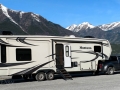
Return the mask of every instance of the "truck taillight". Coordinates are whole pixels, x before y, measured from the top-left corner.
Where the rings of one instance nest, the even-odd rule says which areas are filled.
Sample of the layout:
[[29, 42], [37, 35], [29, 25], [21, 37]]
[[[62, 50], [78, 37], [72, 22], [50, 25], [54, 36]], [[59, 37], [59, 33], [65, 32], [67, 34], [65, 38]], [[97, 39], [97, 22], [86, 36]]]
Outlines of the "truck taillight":
[[102, 68], [102, 64], [99, 64], [99, 68]]

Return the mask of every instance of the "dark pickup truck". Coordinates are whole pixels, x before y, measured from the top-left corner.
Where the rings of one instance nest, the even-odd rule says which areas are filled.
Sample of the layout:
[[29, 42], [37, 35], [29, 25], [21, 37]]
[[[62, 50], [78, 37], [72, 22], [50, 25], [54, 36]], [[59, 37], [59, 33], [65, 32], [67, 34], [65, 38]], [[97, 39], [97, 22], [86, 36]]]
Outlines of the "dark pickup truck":
[[110, 56], [109, 60], [99, 61], [98, 66], [98, 72], [102, 72], [102, 73], [110, 75], [115, 73], [113, 72], [116, 71], [120, 70], [120, 56]]

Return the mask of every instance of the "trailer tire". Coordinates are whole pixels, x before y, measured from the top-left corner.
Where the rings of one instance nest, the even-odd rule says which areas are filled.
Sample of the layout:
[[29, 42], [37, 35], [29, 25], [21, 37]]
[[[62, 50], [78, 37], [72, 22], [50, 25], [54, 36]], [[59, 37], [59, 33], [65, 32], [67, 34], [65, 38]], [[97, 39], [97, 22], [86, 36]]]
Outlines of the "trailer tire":
[[45, 73], [44, 72], [40, 72], [36, 74], [35, 79], [38, 81], [44, 81], [46, 77], [45, 78]]
[[54, 72], [50, 71], [52, 72], [48, 72], [47, 75], [47, 79], [49, 80], [53, 80], [54, 78]]
[[108, 67], [107, 71], [106, 72], [107, 75], [111, 75], [114, 74], [115, 69], [113, 68], [115, 67]]

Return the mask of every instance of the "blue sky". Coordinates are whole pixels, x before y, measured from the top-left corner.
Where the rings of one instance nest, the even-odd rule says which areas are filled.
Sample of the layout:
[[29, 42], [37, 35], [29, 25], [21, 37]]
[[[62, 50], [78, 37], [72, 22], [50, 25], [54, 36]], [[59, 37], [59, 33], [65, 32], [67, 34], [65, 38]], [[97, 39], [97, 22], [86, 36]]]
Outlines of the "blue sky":
[[58, 24], [64, 27], [71, 26], [69, 25], [75, 24], [79, 24], [83, 22], [88, 22], [96, 26], [97, 25], [106, 24], [114, 22], [116, 22], [120, 21], [120, 0], [0, 0], [0, 3], [7, 7], [8, 8], [15, 10], [17, 10], [27, 12], [33, 12], [42, 16], [48, 20], [53, 22], [54, 23]]

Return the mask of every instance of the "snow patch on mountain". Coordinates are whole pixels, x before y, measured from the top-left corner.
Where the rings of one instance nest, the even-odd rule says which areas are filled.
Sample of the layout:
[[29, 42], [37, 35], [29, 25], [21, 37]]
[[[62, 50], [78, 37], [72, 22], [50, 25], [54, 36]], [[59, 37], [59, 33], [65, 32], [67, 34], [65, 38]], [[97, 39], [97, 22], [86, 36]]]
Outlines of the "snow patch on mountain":
[[41, 22], [38, 16], [38, 15], [31, 13], [33, 14], [31, 14], [34, 19], [39, 22]]
[[26, 12], [20, 11], [20, 12], [20, 18], [22, 18], [22, 15]]
[[10, 11], [15, 13], [18, 14], [18, 12], [21, 19], [22, 17], [22, 15], [26, 12], [21, 11], [11, 10], [9, 8]]

